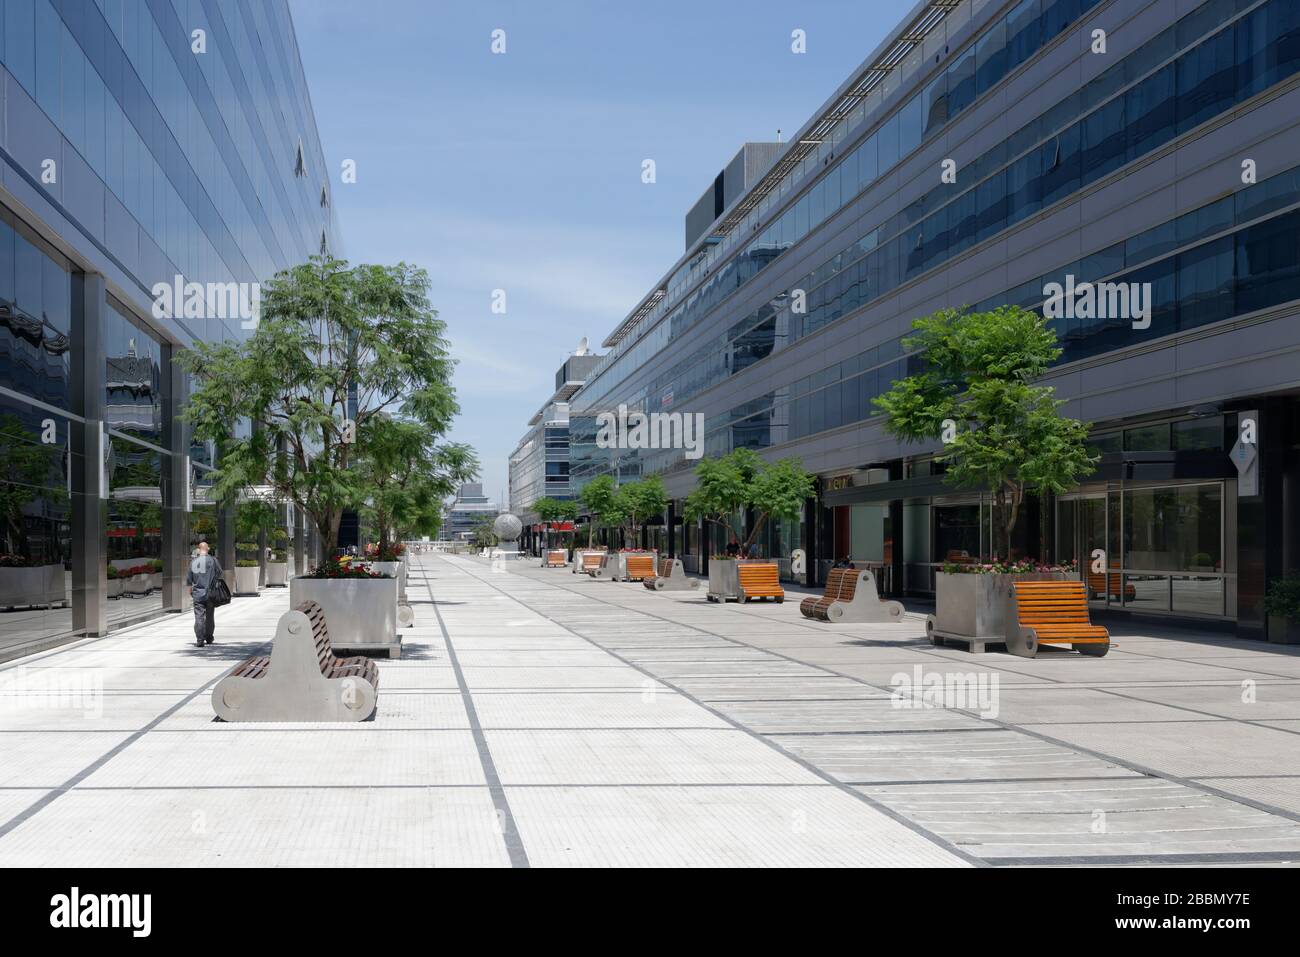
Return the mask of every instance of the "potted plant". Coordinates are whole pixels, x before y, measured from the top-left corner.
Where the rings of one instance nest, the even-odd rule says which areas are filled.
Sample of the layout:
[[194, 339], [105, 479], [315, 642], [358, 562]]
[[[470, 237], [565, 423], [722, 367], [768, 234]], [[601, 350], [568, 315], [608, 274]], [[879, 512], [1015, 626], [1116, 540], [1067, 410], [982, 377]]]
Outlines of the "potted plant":
[[282, 528], [275, 528], [271, 535], [270, 554], [267, 559], [265, 575], [265, 583], [267, 587], [287, 587], [288, 581], [288, 533]]
[[965, 637], [1004, 639], [1007, 633], [1009, 606], [1015, 581], [1064, 580], [1078, 577], [1074, 562], [1059, 564], [1040, 564], [1029, 560], [1011, 561], [992, 560], [987, 562], [947, 562], [936, 575], [936, 589], [942, 591], [945, 600], [938, 604], [929, 631]]
[[[327, 255], [278, 273], [264, 288], [260, 318], [253, 336], [241, 341], [199, 342], [176, 358], [191, 373], [194, 385], [184, 416], [193, 426], [197, 438], [217, 441], [220, 455], [212, 480], [215, 499], [246, 492], [254, 486], [269, 486], [274, 499], [291, 504], [315, 526], [323, 554], [335, 554], [343, 513], [365, 508], [374, 491], [377, 473], [367, 459], [392, 449], [385, 425], [397, 410], [403, 421], [422, 431], [425, 444], [446, 435], [458, 410], [451, 384], [453, 366], [443, 323], [428, 303], [428, 273], [406, 264], [353, 266]], [[244, 418], [261, 424], [247, 436], [231, 436], [228, 423]]]
[[235, 581], [234, 594], [242, 596], [251, 596], [258, 594], [261, 561], [257, 558], [258, 546], [255, 542], [236, 542]]
[[1267, 638], [1272, 643], [1295, 644], [1300, 643], [1300, 574], [1293, 574], [1269, 582], [1266, 592], [1264, 607], [1268, 616], [1267, 627]]
[[[616, 581], [628, 580], [627, 555], [648, 551], [639, 546], [645, 519], [652, 515], [662, 513], [667, 501], [666, 492], [659, 476], [650, 476], [644, 479], [627, 483], [618, 488], [611, 503], [605, 509], [604, 517], [615, 524], [631, 546], [605, 553], [601, 566], [601, 577], [609, 577]], [[652, 554], [656, 553], [654, 549], [649, 549]]]
[[317, 601], [323, 609], [332, 644], [340, 648], [385, 649], [392, 655], [398, 648], [397, 628], [398, 580], [391, 575], [373, 571], [366, 562], [352, 562], [330, 559], [315, 567], [308, 574], [294, 577], [290, 582], [290, 606], [295, 607], [304, 600]]
[[406, 581], [407, 567], [403, 559], [406, 551], [405, 545], [399, 542], [383, 544], [370, 543], [366, 545], [367, 563], [372, 571], [392, 576], [398, 580], [398, 599], [402, 602], [407, 602]]
[[[709, 600], [720, 601], [740, 598], [739, 563], [750, 561], [744, 557], [769, 519], [790, 520], [799, 518], [805, 501], [814, 493], [814, 479], [796, 458], [786, 458], [769, 464], [751, 450], [741, 448], [719, 459], [703, 459], [696, 468], [697, 487], [685, 499], [685, 515], [690, 520], [702, 520], [723, 530], [728, 540], [737, 542], [737, 554], [712, 556], [708, 562]], [[754, 522], [746, 534], [740, 519], [747, 509], [754, 511]]]
[[579, 501], [586, 510], [589, 519], [587, 523], [588, 541], [586, 547], [581, 549], [575, 548], [573, 555], [573, 573], [577, 573], [582, 569], [583, 555], [589, 552], [603, 552], [608, 549], [595, 545], [595, 535], [597, 527], [602, 525], [606, 516], [614, 514], [615, 510], [614, 505], [618, 491], [612, 476], [600, 475], [588, 482], [579, 493]]
[[[1098, 459], [1087, 450], [1088, 425], [1060, 414], [1053, 388], [1033, 384], [1061, 354], [1055, 333], [1042, 316], [1017, 306], [1004, 306], [982, 314], [949, 308], [913, 322], [914, 335], [902, 341], [905, 351], [923, 353], [923, 371], [896, 381], [888, 393], [872, 400], [885, 414], [886, 431], [909, 442], [942, 441], [943, 447], [936, 460], [945, 466], [944, 480], [956, 489], [991, 491], [994, 516], [992, 554], [1009, 556], [1005, 561], [969, 566], [952, 565], [936, 576], [936, 615], [931, 627], [956, 637], [985, 637], [974, 632], [948, 632], [945, 622], [986, 629], [995, 618], [978, 610], [991, 589], [1000, 593], [1015, 577], [1038, 576], [1042, 563], [1015, 564], [1011, 542], [1026, 495], [1062, 494], [1091, 472]], [[996, 581], [967, 577], [969, 567], [983, 568], [986, 575], [1010, 576]]]
[[110, 564], [107, 568], [107, 594], [109, 599], [120, 599], [123, 588], [123, 582], [119, 577], [117, 568]]

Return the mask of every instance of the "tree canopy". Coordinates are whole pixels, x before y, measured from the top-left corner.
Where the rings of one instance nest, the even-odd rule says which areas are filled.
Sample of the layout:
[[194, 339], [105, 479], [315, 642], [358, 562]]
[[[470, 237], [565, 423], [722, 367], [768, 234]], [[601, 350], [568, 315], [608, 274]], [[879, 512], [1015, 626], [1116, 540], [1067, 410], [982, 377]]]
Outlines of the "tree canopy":
[[946, 480], [957, 488], [992, 490], [1002, 541], [993, 544], [1010, 558], [1010, 541], [1027, 491], [1061, 494], [1092, 472], [1097, 460], [1086, 449], [1088, 425], [1060, 414], [1061, 401], [1054, 399], [1054, 388], [1033, 384], [1061, 354], [1054, 332], [1041, 316], [1017, 306], [1005, 306], [979, 314], [950, 308], [913, 322], [914, 334], [903, 341], [906, 351], [922, 350], [925, 363], [924, 371], [895, 382], [891, 390], [873, 401], [886, 415], [886, 430], [910, 442], [944, 439], [944, 450], [936, 459], [947, 465]]
[[241, 342], [199, 343], [176, 359], [193, 375], [194, 387], [185, 416], [199, 439], [212, 439], [220, 450], [213, 495], [228, 502], [250, 486], [271, 485], [279, 499], [291, 502], [311, 518], [328, 553], [336, 547], [342, 512], [365, 506], [395, 442], [400, 444], [398, 418], [423, 432], [422, 480], [451, 482], [473, 470], [472, 458], [463, 447], [439, 446], [458, 410], [450, 379], [453, 367], [443, 324], [428, 301], [429, 279], [424, 270], [402, 263], [392, 266], [356, 265], [324, 255], [280, 273], [264, 288], [261, 319], [252, 337]]
[[[740, 448], [720, 458], [700, 460], [695, 470], [697, 486], [685, 499], [685, 515], [692, 521], [701, 519], [724, 529], [741, 544], [742, 553], [753, 542], [768, 519], [795, 519], [799, 517], [804, 503], [814, 493], [814, 477], [804, 470], [800, 461], [792, 456], [770, 464], [750, 449]], [[746, 536], [743, 530], [743, 513], [748, 507], [754, 509], [755, 521]]]

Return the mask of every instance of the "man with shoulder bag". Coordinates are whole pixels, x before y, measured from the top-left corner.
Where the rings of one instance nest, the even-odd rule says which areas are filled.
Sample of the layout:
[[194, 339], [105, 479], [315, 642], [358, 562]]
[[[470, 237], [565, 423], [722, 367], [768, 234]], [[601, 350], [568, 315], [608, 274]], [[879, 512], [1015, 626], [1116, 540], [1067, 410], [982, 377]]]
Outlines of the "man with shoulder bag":
[[193, 604], [196, 644], [200, 647], [214, 642], [215, 607], [229, 603], [230, 599], [229, 588], [224, 580], [222, 568], [215, 556], [209, 554], [209, 545], [205, 540], [198, 543], [198, 554], [192, 559], [186, 578]]

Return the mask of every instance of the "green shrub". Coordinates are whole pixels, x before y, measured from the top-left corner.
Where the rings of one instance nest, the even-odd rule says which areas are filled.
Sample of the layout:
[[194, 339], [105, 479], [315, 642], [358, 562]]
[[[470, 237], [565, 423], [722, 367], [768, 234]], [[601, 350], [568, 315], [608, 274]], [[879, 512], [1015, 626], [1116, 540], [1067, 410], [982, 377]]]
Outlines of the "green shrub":
[[236, 566], [241, 568], [254, 567], [258, 567], [259, 563], [257, 559], [250, 559], [242, 558], [236, 560]]
[[107, 578], [110, 580], [114, 580], [118, 578], [118, 571], [115, 566], [109, 565], [107, 568]]
[[1268, 585], [1264, 605], [1268, 615], [1282, 617], [1294, 622], [1300, 622], [1300, 575], [1293, 574], [1285, 578], [1272, 580]]

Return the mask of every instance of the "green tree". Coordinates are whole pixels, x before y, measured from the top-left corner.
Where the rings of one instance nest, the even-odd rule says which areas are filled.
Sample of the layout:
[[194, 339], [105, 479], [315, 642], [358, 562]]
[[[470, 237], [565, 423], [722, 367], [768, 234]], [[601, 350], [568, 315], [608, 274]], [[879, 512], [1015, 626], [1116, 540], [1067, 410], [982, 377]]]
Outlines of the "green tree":
[[471, 543], [480, 548], [488, 548], [496, 545], [499, 541], [494, 529], [494, 518], [484, 516], [477, 520], [471, 532]]
[[646, 520], [651, 516], [662, 513], [667, 503], [667, 494], [661, 478], [657, 476], [650, 476], [622, 485], [617, 492], [614, 504], [614, 511], [626, 525], [634, 547], [639, 547], [641, 530]]
[[595, 530], [598, 525], [616, 515], [617, 490], [612, 475], [599, 475], [584, 486], [579, 496], [580, 500], [591, 520], [588, 525], [589, 547], [593, 546]]
[[[685, 516], [691, 520], [702, 519], [723, 529], [740, 544], [741, 554], [745, 552], [769, 519], [788, 520], [800, 517], [805, 499], [813, 495], [814, 477], [803, 469], [800, 459], [790, 457], [769, 464], [751, 450], [740, 448], [721, 458], [701, 460], [695, 470], [697, 486], [685, 499]], [[746, 535], [738, 518], [748, 507], [754, 510], [754, 522]]]
[[[537, 500], [530, 506], [530, 510], [536, 514], [540, 521], [548, 525], [559, 522], [574, 521], [578, 514], [578, 503], [571, 500], [560, 500], [548, 496]], [[547, 528], [547, 540], [548, 546], [550, 541], [550, 529]]]
[[[280, 273], [264, 289], [261, 319], [253, 336], [243, 342], [199, 343], [176, 359], [193, 375], [194, 387], [185, 416], [198, 438], [216, 441], [220, 456], [213, 491], [218, 499], [227, 500], [249, 486], [271, 484], [280, 500], [289, 501], [310, 517], [328, 554], [336, 548], [341, 517], [346, 510], [362, 508], [369, 496], [372, 473], [352, 467], [374, 446], [377, 425], [394, 410], [424, 428], [432, 442], [445, 435], [458, 408], [450, 382], [453, 366], [443, 324], [427, 299], [429, 280], [424, 270], [408, 266], [352, 265], [325, 255]], [[249, 435], [240, 437], [235, 425], [243, 419], [260, 425]]]
[[913, 322], [916, 334], [904, 340], [904, 349], [924, 352], [925, 370], [894, 383], [891, 390], [873, 401], [886, 415], [886, 430], [909, 442], [948, 438], [938, 460], [947, 465], [945, 479], [956, 488], [991, 490], [997, 516], [994, 552], [1010, 557], [1010, 543], [1026, 494], [1032, 489], [1040, 495], [1067, 491], [1092, 472], [1097, 460], [1086, 448], [1088, 425], [1061, 415], [1053, 388], [1033, 384], [1061, 354], [1055, 333], [1041, 316], [1017, 306], [1004, 306], [982, 314], [949, 308]]
[[365, 445], [360, 451], [358, 469], [370, 493], [363, 514], [374, 529], [381, 556], [395, 538], [436, 535], [442, 520], [442, 503], [461, 483], [473, 480], [478, 474], [478, 461], [471, 447], [458, 443], [439, 444], [423, 424], [412, 419], [381, 413], [376, 415], [365, 435]]

